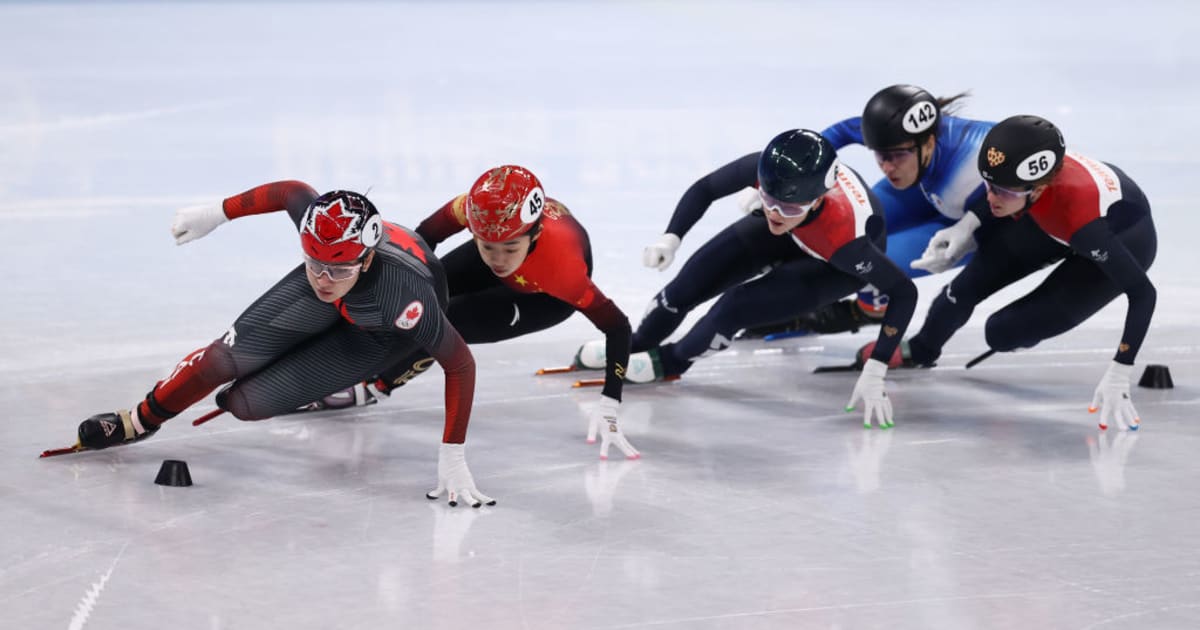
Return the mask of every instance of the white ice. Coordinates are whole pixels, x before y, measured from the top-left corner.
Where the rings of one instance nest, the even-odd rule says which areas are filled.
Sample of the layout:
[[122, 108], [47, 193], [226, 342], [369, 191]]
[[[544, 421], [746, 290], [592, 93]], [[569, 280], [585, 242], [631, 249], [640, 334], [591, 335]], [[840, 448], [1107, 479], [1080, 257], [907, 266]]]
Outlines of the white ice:
[[[1198, 358], [1195, 172], [1200, 164], [1200, 12], [1192, 2], [913, 2], [401, 3], [5, 3], [0, 48], [0, 411], [0, 627], [16, 629], [505, 628], [1200, 628]], [[187, 421], [213, 407], [205, 400], [141, 445], [39, 461], [41, 449], [71, 444], [79, 419], [134, 403], [185, 354], [223, 333], [240, 311], [297, 262], [296, 236], [282, 215], [239, 220], [190, 245], [176, 248], [167, 230], [177, 206], [222, 198], [267, 181], [297, 177], [319, 188], [367, 189], [390, 219], [412, 225], [498, 162], [527, 164], [588, 226], [596, 252], [596, 280], [636, 322], [649, 298], [705, 239], [738, 217], [733, 200], [720, 201], [686, 239], [675, 267], [665, 274], [642, 268], [639, 251], [661, 233], [679, 196], [693, 180], [794, 126], [819, 128], [856, 113], [875, 90], [896, 82], [914, 82], [942, 95], [972, 90], [962, 115], [986, 120], [1036, 112], [1060, 124], [1072, 149], [1119, 165], [1142, 185], [1152, 202], [1159, 232], [1158, 311], [1138, 364], [1167, 364], [1175, 390], [1133, 389], [1144, 427], [1139, 434], [1100, 433], [1086, 408], [1121, 333], [1123, 297], [1080, 328], [1027, 352], [998, 356], [967, 372], [962, 363], [983, 349], [985, 315], [1033, 286], [1027, 281], [987, 302], [950, 344], [939, 369], [891, 376], [898, 427], [864, 432], [857, 415], [841, 412], [855, 376], [810, 374], [816, 365], [843, 362], [875, 332], [774, 342], [739, 342], [674, 384], [627, 389], [621, 422], [644, 459], [601, 462], [585, 438], [584, 410], [599, 393], [569, 388], [571, 377], [532, 377], [535, 368], [564, 363], [595, 331], [582, 316], [527, 339], [476, 348], [480, 380], [467, 451], [477, 483], [500, 503], [477, 511], [430, 501], [442, 422], [442, 378], [436, 370], [370, 409], [240, 423], [226, 416], [195, 429]], [[151, 483], [163, 459], [187, 460], [196, 486], [168, 489]], [[845, 157], [872, 181], [879, 173], [866, 151], [852, 148]], [[925, 305], [947, 277], [919, 282]]]

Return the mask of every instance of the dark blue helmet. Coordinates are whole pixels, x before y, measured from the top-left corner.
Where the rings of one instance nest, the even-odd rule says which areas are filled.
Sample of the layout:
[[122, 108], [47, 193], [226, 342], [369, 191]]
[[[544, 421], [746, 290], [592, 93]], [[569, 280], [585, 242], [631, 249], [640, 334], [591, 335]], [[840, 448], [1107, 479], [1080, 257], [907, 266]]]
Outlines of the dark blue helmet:
[[795, 129], [781, 133], [771, 140], [761, 154], [758, 165], [758, 179], [761, 190], [774, 199], [787, 203], [809, 203], [824, 194], [836, 184], [837, 154], [832, 144], [817, 132], [803, 129]]

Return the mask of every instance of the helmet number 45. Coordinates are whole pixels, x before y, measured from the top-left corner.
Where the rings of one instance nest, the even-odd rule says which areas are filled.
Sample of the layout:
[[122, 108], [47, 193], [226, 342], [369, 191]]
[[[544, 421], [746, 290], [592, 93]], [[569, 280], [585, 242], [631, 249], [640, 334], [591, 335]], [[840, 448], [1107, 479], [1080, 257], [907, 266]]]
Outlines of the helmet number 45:
[[530, 223], [536, 219], [542, 212], [544, 204], [544, 198], [540, 188], [534, 188], [527, 197], [523, 208], [521, 219], [523, 223]]

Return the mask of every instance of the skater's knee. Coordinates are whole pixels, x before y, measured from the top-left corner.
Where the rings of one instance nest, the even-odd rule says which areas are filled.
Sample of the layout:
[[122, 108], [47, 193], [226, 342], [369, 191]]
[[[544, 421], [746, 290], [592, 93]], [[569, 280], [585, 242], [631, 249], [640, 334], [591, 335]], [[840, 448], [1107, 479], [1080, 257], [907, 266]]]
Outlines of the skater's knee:
[[744, 308], [735, 297], [727, 294], [717, 301], [704, 318], [710, 318], [715, 330], [728, 336], [740, 329], [752, 324], [762, 323], [754, 319], [754, 309]]
[[255, 405], [242, 389], [236, 385], [217, 393], [217, 405], [228, 412], [239, 420], [250, 421], [264, 420], [274, 415], [263, 409], [261, 405]]
[[989, 348], [1001, 352], [1007, 352], [1022, 348], [1034, 347], [1039, 341], [1032, 325], [1033, 323], [1012, 310], [1003, 309], [988, 317], [985, 326], [985, 338]]
[[943, 308], [960, 309], [966, 309], [973, 310], [981, 299], [969, 283], [951, 281], [945, 285], [935, 299]]
[[673, 315], [684, 315], [692, 309], [694, 305], [685, 292], [675, 289], [673, 285], [669, 285], [655, 295], [648, 311], [656, 309], [662, 309]]
[[224, 339], [217, 339], [204, 349], [204, 352], [195, 365], [197, 376], [205, 382], [212, 383], [214, 387], [219, 384], [228, 382], [238, 377], [232, 351]]

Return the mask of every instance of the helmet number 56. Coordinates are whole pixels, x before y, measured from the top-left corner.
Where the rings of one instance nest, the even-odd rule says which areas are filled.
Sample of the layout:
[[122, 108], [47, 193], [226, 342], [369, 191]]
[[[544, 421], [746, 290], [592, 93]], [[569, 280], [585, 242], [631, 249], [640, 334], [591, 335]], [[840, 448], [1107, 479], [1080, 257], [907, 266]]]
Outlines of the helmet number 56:
[[1054, 167], [1056, 163], [1056, 158], [1054, 154], [1051, 150], [1043, 150], [1034, 154], [1021, 163], [1021, 166], [1017, 168], [1017, 174], [1020, 179], [1024, 181], [1034, 181], [1048, 174]]

